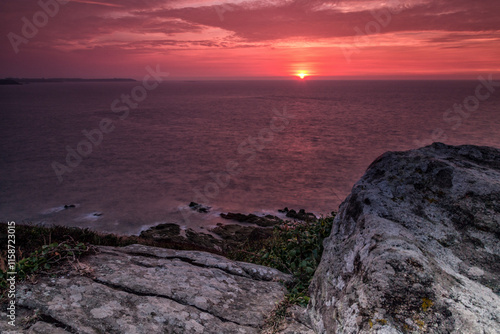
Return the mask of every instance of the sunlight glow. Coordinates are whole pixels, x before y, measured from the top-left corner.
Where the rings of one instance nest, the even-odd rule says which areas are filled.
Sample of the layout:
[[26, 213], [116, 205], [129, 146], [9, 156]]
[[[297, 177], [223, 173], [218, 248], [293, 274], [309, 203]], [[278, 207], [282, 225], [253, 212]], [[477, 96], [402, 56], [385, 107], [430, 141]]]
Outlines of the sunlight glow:
[[309, 75], [305, 72], [302, 71], [297, 74], [301, 79], [303, 79], [307, 76]]

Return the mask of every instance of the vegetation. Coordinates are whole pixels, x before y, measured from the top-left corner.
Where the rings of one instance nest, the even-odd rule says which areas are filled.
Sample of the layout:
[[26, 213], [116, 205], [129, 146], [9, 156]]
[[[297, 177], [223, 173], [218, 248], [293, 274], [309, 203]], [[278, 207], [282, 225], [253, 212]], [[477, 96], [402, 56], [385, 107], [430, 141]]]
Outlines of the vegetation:
[[275, 227], [273, 235], [271, 238], [265, 240], [259, 244], [254, 243], [252, 244], [248, 243], [239, 250], [234, 251], [229, 254], [231, 258], [236, 260], [250, 262], [275, 268], [281, 271], [292, 274], [296, 279], [292, 285], [287, 286], [289, 293], [286, 299], [293, 304], [299, 304], [305, 306], [309, 302], [308, 289], [314, 273], [320, 261], [323, 250], [323, 241], [330, 233], [332, 226], [334, 216], [322, 218], [315, 221], [307, 222], [285, 222], [281, 225]]
[[[229, 249], [226, 254], [221, 254], [235, 260], [244, 261], [269, 266], [290, 274], [295, 277], [295, 281], [287, 286], [289, 292], [284, 302], [278, 307], [273, 319], [274, 323], [271, 327], [277, 327], [278, 319], [283, 318], [289, 305], [298, 304], [305, 306], [309, 302], [308, 289], [314, 273], [320, 261], [323, 250], [323, 241], [331, 232], [334, 215], [309, 222], [286, 222], [274, 228], [272, 238], [256, 241], [247, 241], [237, 249]], [[132, 244], [141, 244], [165, 248], [189, 250], [198, 250], [219, 253], [213, 249], [208, 249], [192, 244], [158, 241], [143, 238], [135, 236], [119, 236], [112, 234], [103, 234], [87, 229], [60, 226], [44, 227], [28, 225], [16, 225], [16, 264], [17, 280], [35, 279], [37, 274], [57, 274], [65, 269], [59, 265], [75, 263], [83, 256], [94, 253], [96, 249], [93, 245], [112, 246], [124, 246]], [[7, 249], [0, 251], [0, 300], [4, 299], [7, 286]], [[0, 222], [0, 244], [7, 245], [7, 224]]]
[[[23, 280], [34, 277], [34, 275], [40, 272], [54, 273], [57, 266], [64, 263], [76, 262], [81, 255], [95, 252], [95, 247], [91, 245], [80, 242], [77, 242], [72, 239], [69, 239], [60, 243], [55, 242], [50, 244], [41, 246], [41, 248], [29, 254], [29, 256], [21, 258], [15, 265], [15, 269], [11, 271], [16, 272], [16, 279]], [[5, 290], [6, 286], [7, 272], [4, 261], [1, 262], [2, 270], [0, 273], [0, 288]]]

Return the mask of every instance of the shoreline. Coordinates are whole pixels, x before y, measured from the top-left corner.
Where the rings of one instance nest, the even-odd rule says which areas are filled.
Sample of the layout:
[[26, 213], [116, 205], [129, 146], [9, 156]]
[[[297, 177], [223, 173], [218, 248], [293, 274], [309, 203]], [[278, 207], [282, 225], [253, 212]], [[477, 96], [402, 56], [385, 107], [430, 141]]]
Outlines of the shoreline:
[[[285, 208], [276, 210], [279, 215], [265, 214], [259, 215], [252, 213], [247, 214], [230, 212], [217, 214], [221, 220], [207, 227], [200, 225], [197, 230], [178, 222], [162, 223], [151, 225], [144, 225], [137, 234], [126, 234], [115, 232], [100, 231], [89, 227], [73, 226], [48, 223], [20, 222], [15, 224], [25, 229], [35, 231], [33, 236], [42, 236], [58, 231], [63, 232], [75, 238], [83, 236], [83, 241], [88, 242], [93, 240], [96, 245], [119, 246], [137, 243], [161, 247], [165, 244], [170, 245], [176, 249], [188, 249], [218, 252], [222, 249], [233, 247], [237, 244], [248, 240], [253, 241], [262, 239], [271, 236], [274, 227], [290, 221], [307, 222], [316, 221], [321, 217], [329, 217], [322, 215], [318, 217], [314, 214], [303, 209], [297, 210]], [[212, 213], [209, 207], [192, 201], [187, 207], [198, 213]], [[61, 207], [58, 211], [69, 210], [79, 206], [72, 204], [68, 204]], [[103, 213], [96, 212], [93, 216], [100, 217]], [[6, 226], [8, 222], [0, 222], [0, 227]], [[4, 234], [0, 231], [0, 240], [3, 240]], [[336, 215], [333, 210], [329, 215]]]
[[[247, 215], [253, 215], [261, 217], [270, 215], [283, 220], [289, 219], [281, 206], [261, 209], [249, 208], [248, 209], [230, 205], [226, 207], [202, 205], [208, 208], [207, 212], [201, 212], [190, 207], [188, 202], [177, 205], [177, 209], [168, 210], [163, 214], [149, 208], [144, 208], [144, 213], [130, 214], [124, 215], [121, 211], [102, 207], [93, 207], [87, 203], [68, 201], [56, 205], [52, 205], [40, 210], [38, 214], [22, 211], [17, 214], [7, 212], [0, 218], [0, 222], [14, 221], [19, 224], [49, 227], [56, 226], [78, 227], [84, 229], [88, 228], [96, 232], [115, 234], [125, 236], [138, 236], [152, 227], [162, 224], [176, 223], [183, 230], [191, 229], [198, 233], [202, 233], [215, 228], [221, 223], [226, 224], [230, 221], [220, 216], [230, 213], [239, 213]], [[338, 210], [338, 205], [332, 205], [330, 209], [309, 211], [317, 217], [326, 216]], [[300, 211], [298, 206], [296, 212]]]
[[[299, 220], [295, 217], [286, 221], [270, 215], [262, 217], [251, 214], [226, 213], [224, 218], [232, 221], [227, 224], [220, 224], [209, 232], [215, 234], [199, 233], [189, 229], [182, 233], [179, 225], [174, 223], [157, 225], [145, 231], [138, 236], [128, 236], [101, 233], [85, 228], [58, 226], [47, 227], [32, 225], [15, 224], [16, 252], [13, 264], [7, 261], [7, 254], [0, 254], [0, 305], [6, 301], [9, 271], [15, 270], [17, 283], [30, 282], [36, 284], [38, 278], [49, 277], [64, 277], [75, 274], [81, 264], [98, 255], [110, 247], [126, 249], [130, 247], [151, 247], [151, 249], [165, 249], [171, 251], [181, 251], [197, 253], [210, 253], [240, 263], [248, 263], [273, 268], [293, 277], [286, 285], [287, 292], [286, 303], [306, 306], [309, 300], [307, 289], [323, 252], [323, 241], [330, 233], [335, 216], [316, 218], [309, 215], [309, 219]], [[0, 240], [7, 239], [11, 223], [0, 223]], [[303, 209], [298, 212], [308, 215]]]

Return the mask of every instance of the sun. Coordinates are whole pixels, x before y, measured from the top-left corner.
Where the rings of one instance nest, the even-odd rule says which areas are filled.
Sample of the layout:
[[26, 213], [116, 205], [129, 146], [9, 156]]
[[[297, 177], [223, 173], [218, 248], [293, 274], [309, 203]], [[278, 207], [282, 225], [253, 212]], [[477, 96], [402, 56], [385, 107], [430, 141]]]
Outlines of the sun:
[[299, 72], [297, 75], [302, 79], [303, 79], [307, 76], [309, 75], [305, 72], [303, 71]]

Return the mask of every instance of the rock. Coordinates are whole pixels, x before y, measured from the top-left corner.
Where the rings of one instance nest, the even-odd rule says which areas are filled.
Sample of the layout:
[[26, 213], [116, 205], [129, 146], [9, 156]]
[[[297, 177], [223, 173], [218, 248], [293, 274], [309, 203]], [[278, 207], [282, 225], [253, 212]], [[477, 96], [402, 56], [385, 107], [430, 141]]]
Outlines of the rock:
[[287, 217], [299, 220], [306, 221], [312, 221], [317, 220], [317, 218], [314, 214], [309, 212], [305, 212], [305, 209], [300, 209], [298, 213], [294, 210], [292, 209], [287, 211], [286, 216]]
[[190, 202], [189, 206], [191, 209], [200, 213], [207, 213], [209, 212], [211, 207], [205, 206], [201, 204], [199, 204], [195, 202]]
[[181, 229], [179, 225], [174, 223], [166, 223], [154, 226], [140, 233], [141, 238], [159, 241], [171, 242], [181, 244], [190, 244], [195, 245], [198, 247], [206, 248], [207, 250], [216, 249], [220, 249], [223, 243], [209, 234], [196, 232], [192, 229], [187, 229], [184, 234], [181, 234]]
[[329, 238], [325, 239], [323, 257], [310, 286], [311, 300], [308, 308], [316, 333], [500, 333], [500, 150], [486, 147], [466, 146], [448, 146], [437, 142], [428, 147], [405, 152], [387, 152], [373, 162], [341, 206]]
[[232, 247], [238, 247], [239, 244], [246, 242], [257, 242], [268, 238], [273, 235], [273, 228], [263, 228], [250, 226], [246, 226], [235, 224], [229, 224], [227, 225], [218, 223], [216, 228], [211, 229], [211, 231], [221, 237], [224, 241], [227, 246]]
[[164, 238], [172, 238], [176, 237], [180, 235], [181, 229], [179, 225], [174, 223], [163, 223], [165, 224], [160, 224], [152, 227], [147, 230], [140, 233], [140, 236], [146, 238], [151, 238], [156, 240]]
[[72, 333], [62, 329], [50, 324], [42, 321], [38, 321], [32, 326], [31, 326], [28, 333], [39, 334], [49, 334], [47, 333], [54, 334], [68, 334]]
[[279, 209], [278, 208], [278, 212], [283, 213], [287, 213], [289, 211], [288, 207], [285, 207], [283, 210]]
[[215, 237], [209, 234], [196, 232], [192, 229], [188, 228], [185, 233], [188, 244], [189, 243], [197, 245], [207, 249], [221, 249], [222, 244], [221, 240], [216, 239]]
[[[32, 310], [16, 306], [14, 326], [8, 323], [12, 319], [7, 318], [7, 314], [2, 311], [0, 311], [0, 333], [5, 334], [17, 334], [21, 333], [34, 334], [72, 334], [68, 331], [55, 325], [59, 325], [55, 320], [49, 317], [45, 317], [42, 321], [41, 317], [36, 316], [34, 310]], [[24, 330], [21, 328], [27, 328]]]
[[274, 226], [283, 223], [281, 219], [275, 216], [269, 215], [264, 216], [266, 217], [260, 217], [254, 214], [250, 214], [246, 215], [239, 213], [232, 213], [230, 212], [226, 214], [222, 213], [221, 212], [220, 216], [225, 219], [229, 219], [234, 220], [240, 222], [250, 223], [255, 224], [259, 226], [264, 227]]
[[[36, 284], [25, 282], [17, 286], [17, 305], [19, 309], [38, 310], [38, 321], [23, 333], [65, 333], [220, 333], [259, 333], [267, 317], [277, 304], [284, 299], [285, 289], [279, 281], [289, 282], [291, 277], [274, 269], [247, 263], [232, 261], [220, 256], [203, 252], [170, 250], [139, 245], [133, 245], [122, 248], [99, 247], [100, 253], [82, 259], [81, 263], [90, 275], [82, 276], [74, 272], [62, 277], [40, 277]], [[58, 331], [52, 331], [55, 324]]]
[[280, 324], [280, 328], [274, 332], [271, 327], [265, 330], [260, 334], [315, 334], [311, 327], [310, 319], [307, 314], [305, 308], [294, 305], [287, 310], [288, 316], [285, 317], [284, 321]]
[[71, 205], [64, 205], [64, 209], [74, 208], [77, 207], [73, 204], [69, 204]]
[[235, 224], [224, 225], [219, 223], [215, 228], [208, 230], [212, 233], [221, 238], [219, 239], [210, 234], [206, 233], [197, 232], [189, 228], [183, 234], [179, 225], [174, 223], [167, 223], [154, 226], [140, 233], [140, 237], [146, 239], [157, 241], [171, 242], [172, 243], [196, 245], [197, 249], [220, 251], [222, 249], [238, 248], [243, 242], [257, 242], [272, 236], [273, 232], [273, 228], [264, 228], [252, 226], [246, 226]]

